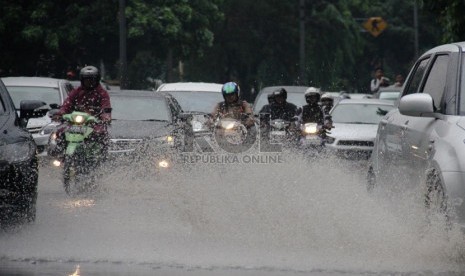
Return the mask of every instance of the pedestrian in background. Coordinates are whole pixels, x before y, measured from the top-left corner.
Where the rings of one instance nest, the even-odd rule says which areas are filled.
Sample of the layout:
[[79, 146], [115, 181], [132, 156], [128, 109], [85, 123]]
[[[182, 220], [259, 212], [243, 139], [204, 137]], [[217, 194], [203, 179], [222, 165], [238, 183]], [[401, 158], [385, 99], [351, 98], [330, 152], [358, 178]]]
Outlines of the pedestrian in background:
[[374, 94], [378, 92], [381, 86], [382, 87], [386, 87], [390, 85], [390, 81], [388, 78], [384, 77], [384, 72], [382, 68], [378, 68], [375, 70], [375, 74], [374, 79], [371, 80], [370, 87], [371, 93]]
[[404, 83], [404, 79], [403, 75], [399, 74], [397, 74], [395, 78], [395, 82], [393, 86], [396, 87], [402, 87]]

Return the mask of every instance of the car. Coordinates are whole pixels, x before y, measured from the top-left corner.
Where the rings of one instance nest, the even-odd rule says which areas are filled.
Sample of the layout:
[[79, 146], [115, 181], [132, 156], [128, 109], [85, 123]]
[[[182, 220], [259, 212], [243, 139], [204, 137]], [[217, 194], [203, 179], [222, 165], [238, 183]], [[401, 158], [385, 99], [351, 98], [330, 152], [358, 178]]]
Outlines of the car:
[[390, 87], [380, 88], [379, 90], [375, 95], [374, 93], [373, 98], [385, 100], [390, 100], [395, 101], [398, 99], [401, 92], [401, 88], [400, 87], [388, 86]]
[[154, 169], [164, 169], [170, 167], [176, 160], [176, 155], [183, 143], [183, 130], [185, 126], [185, 115], [179, 105], [175, 104], [176, 100], [170, 94], [164, 93], [157, 93], [153, 91], [131, 90], [120, 90], [109, 93], [112, 107], [112, 121], [109, 131], [110, 135], [109, 158], [113, 163], [116, 159], [118, 165], [126, 164], [132, 166], [134, 161], [141, 160], [152, 163]]
[[277, 90], [281, 88], [286, 89], [287, 93], [287, 102], [293, 103], [298, 107], [300, 107], [307, 104], [305, 100], [304, 94], [308, 87], [306, 86], [268, 86], [270, 87], [265, 87], [260, 90], [255, 99], [253, 106], [253, 113], [257, 116], [264, 105], [268, 104], [268, 95]]
[[22, 100], [19, 104], [19, 116], [12, 100], [6, 88], [0, 79], [0, 210], [1, 220], [8, 222], [15, 220], [24, 220], [31, 222], [35, 220], [36, 214], [36, 206], [38, 182], [38, 158], [36, 153], [37, 147], [30, 132], [25, 129], [29, 118], [44, 116], [47, 110], [43, 109], [40, 111], [32, 112], [36, 109], [45, 105], [45, 102], [30, 100]]
[[[108, 83], [103, 80], [100, 80], [100, 84], [104, 89], [108, 91], [111, 90], [118, 90], [120, 89], [119, 86], [112, 86], [108, 84]], [[73, 87], [73, 88], [77, 88], [82, 85], [80, 80], [72, 80], [70, 81], [69, 81]]]
[[192, 114], [192, 120], [193, 132], [195, 136], [209, 135], [212, 133], [205, 124], [206, 120], [206, 116], [212, 112], [215, 105], [224, 100], [221, 92], [222, 84], [215, 83], [193, 82], [179, 82], [177, 83], [166, 83], [162, 84], [157, 88], [156, 92], [163, 92], [171, 94], [177, 101], [185, 112]]
[[342, 156], [350, 158], [369, 158], [372, 152], [379, 122], [386, 113], [395, 107], [393, 102], [373, 99], [347, 99], [337, 103], [330, 112], [333, 122], [334, 129], [331, 130], [326, 145], [328, 149]]
[[400, 99], [394, 108], [380, 121], [367, 176], [367, 188], [370, 192], [376, 189], [383, 190], [396, 187], [402, 193], [394, 195], [406, 194], [411, 191], [419, 196], [427, 209], [443, 215], [450, 220], [452, 225], [456, 225], [463, 229], [465, 225], [465, 154], [465, 86], [465, 42], [440, 45], [433, 48], [424, 53], [413, 66], [409, 74], [402, 90]]
[[[61, 106], [73, 87], [69, 81], [62, 79], [43, 77], [4, 77], [2, 79], [10, 94], [17, 109], [19, 109], [20, 103], [23, 100], [28, 100], [33, 99], [42, 101], [49, 105]], [[46, 148], [52, 129], [46, 127], [51, 121], [49, 116], [46, 115], [40, 118], [30, 119], [26, 129], [32, 134], [38, 148], [39, 154], [46, 155]]]
[[217, 103], [224, 101], [221, 91], [223, 85], [218, 83], [194, 82], [178, 82], [176, 83], [163, 83], [157, 88], [156, 92], [168, 93], [174, 97], [186, 114], [190, 114], [191, 118], [190, 124], [192, 127], [192, 131], [188, 133], [190, 140], [185, 142], [191, 146], [191, 152], [197, 147], [202, 151], [211, 151], [213, 144], [213, 136], [212, 129], [206, 124], [212, 111]]

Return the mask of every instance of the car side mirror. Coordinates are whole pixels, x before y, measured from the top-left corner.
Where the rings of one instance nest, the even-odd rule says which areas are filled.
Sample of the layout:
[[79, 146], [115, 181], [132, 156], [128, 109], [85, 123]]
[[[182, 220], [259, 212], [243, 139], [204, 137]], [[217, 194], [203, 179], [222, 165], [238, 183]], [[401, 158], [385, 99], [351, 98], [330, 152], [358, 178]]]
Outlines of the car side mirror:
[[61, 106], [56, 103], [53, 103], [49, 105], [51, 109], [59, 109], [60, 107]]
[[192, 120], [193, 116], [192, 114], [188, 113], [181, 113], [176, 117], [180, 120], [184, 122]]
[[57, 112], [58, 114], [59, 109], [53, 109], [48, 112], [48, 117], [52, 118]]
[[414, 94], [406, 95], [400, 99], [399, 104], [399, 112], [403, 115], [417, 117], [437, 117], [437, 114], [434, 113], [434, 106], [432, 97], [428, 94], [422, 93], [418, 93]]
[[48, 108], [42, 109], [37, 109], [40, 107], [46, 106], [46, 103], [41, 101], [35, 100], [24, 100], [20, 102], [20, 119], [24, 119], [27, 120], [31, 118], [37, 118], [45, 116], [49, 110]]

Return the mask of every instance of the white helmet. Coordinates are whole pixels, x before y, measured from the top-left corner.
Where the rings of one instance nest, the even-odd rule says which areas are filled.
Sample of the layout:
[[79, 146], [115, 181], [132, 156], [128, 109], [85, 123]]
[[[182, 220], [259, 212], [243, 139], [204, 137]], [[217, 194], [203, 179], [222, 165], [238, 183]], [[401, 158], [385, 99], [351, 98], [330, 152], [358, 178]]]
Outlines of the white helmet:
[[316, 93], [320, 94], [320, 89], [315, 87], [309, 87], [305, 92], [305, 96], [309, 95], [310, 94]]
[[333, 95], [332, 97], [329, 93], [324, 93], [321, 97], [321, 99], [319, 99], [323, 102], [324, 101], [330, 102], [332, 104], [334, 101]]
[[320, 92], [320, 88], [310, 87], [305, 91], [305, 94], [304, 94], [306, 102], [310, 104], [311, 103], [315, 104], [320, 101], [320, 96], [321, 98]]

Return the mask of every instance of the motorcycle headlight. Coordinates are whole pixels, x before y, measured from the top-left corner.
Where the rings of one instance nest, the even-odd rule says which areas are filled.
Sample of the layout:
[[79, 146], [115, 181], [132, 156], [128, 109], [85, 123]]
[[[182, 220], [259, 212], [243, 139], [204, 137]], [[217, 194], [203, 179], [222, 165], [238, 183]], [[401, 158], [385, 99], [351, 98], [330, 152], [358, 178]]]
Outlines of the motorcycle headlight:
[[170, 163], [166, 160], [161, 160], [163, 161], [158, 162], [158, 167], [163, 168], [168, 168], [170, 167]]
[[3, 160], [8, 162], [9, 163], [20, 162], [28, 160], [31, 156], [35, 154], [35, 150], [36, 148], [32, 142], [28, 141], [24, 142], [23, 142], [11, 144], [0, 146], [0, 160]]
[[225, 129], [228, 130], [230, 130], [234, 128], [235, 127], [235, 123], [229, 123], [225, 125]]
[[73, 117], [73, 122], [79, 124], [83, 123], [84, 121], [84, 117], [81, 115], [77, 115]]
[[273, 128], [279, 129], [283, 129], [285, 125], [284, 122], [280, 121], [276, 121], [278, 122], [274, 122], [273, 126], [275, 127]]
[[318, 131], [317, 124], [305, 124], [304, 127], [304, 132], [308, 134], [316, 134]]

